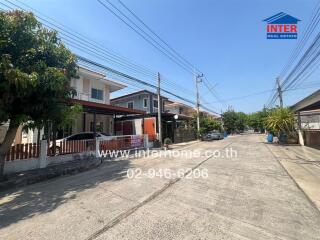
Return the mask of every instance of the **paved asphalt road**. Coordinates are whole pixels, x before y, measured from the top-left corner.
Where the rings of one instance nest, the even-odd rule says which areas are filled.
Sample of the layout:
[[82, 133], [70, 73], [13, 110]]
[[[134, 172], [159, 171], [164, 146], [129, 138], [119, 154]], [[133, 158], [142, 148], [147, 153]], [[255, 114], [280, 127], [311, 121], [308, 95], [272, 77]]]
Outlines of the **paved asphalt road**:
[[[234, 136], [221, 141], [195, 143], [183, 150], [199, 150], [201, 154], [192, 158], [180, 157], [141, 158], [133, 160], [122, 160], [110, 162], [96, 169], [76, 175], [58, 178], [0, 194], [0, 239], [153, 239], [305, 239], [320, 239], [320, 214], [288, 175], [263, 141], [261, 136], [255, 135]], [[140, 169], [146, 175], [139, 178], [128, 179], [127, 169], [136, 171], [136, 176]], [[208, 158], [204, 150], [221, 150], [221, 156]], [[225, 149], [237, 150], [237, 157], [227, 158]], [[161, 177], [160, 169], [170, 169], [169, 178]], [[194, 169], [182, 178], [175, 176], [182, 173], [181, 169]], [[202, 178], [198, 176], [199, 172], [203, 174]], [[155, 172], [159, 176], [151, 177]]]

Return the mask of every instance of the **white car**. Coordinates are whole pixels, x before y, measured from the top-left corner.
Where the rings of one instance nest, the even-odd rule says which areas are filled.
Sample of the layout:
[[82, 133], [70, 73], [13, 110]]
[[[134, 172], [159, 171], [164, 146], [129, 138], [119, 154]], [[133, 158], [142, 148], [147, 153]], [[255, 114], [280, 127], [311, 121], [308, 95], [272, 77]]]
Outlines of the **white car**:
[[[82, 133], [77, 133], [61, 139], [56, 140], [56, 154], [59, 154], [62, 143], [66, 141], [85, 140], [94, 140], [94, 132], [80, 132]], [[96, 134], [96, 138], [99, 140], [111, 140], [117, 137], [115, 136], [108, 136], [107, 134], [98, 132]], [[53, 151], [53, 142], [50, 143], [50, 149], [52, 153]], [[88, 145], [93, 145], [93, 141], [89, 141], [85, 144]]]

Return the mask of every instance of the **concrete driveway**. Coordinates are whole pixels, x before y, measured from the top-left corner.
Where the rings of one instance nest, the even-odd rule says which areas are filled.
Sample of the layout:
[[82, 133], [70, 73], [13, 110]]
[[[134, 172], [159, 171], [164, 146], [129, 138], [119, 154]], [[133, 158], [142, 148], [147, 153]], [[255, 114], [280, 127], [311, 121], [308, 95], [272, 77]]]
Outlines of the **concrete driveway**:
[[[194, 143], [183, 150], [196, 150], [200, 152], [199, 156], [189, 158], [180, 156], [162, 157], [150, 157], [128, 160], [111, 161], [96, 169], [73, 176], [64, 177], [14, 190], [0, 194], [0, 239], [202, 239], [320, 239], [320, 213], [290, 177], [259, 136], [255, 135], [234, 136], [221, 141]], [[160, 176], [150, 177], [149, 173], [156, 173], [169, 168], [170, 177]], [[211, 157], [205, 154], [207, 150], [221, 150], [221, 157]], [[237, 151], [237, 156], [227, 157], [225, 149]], [[132, 179], [127, 177], [127, 169], [137, 175], [141, 171], [141, 175]], [[202, 173], [207, 171], [208, 175], [199, 176], [195, 174], [197, 169]], [[185, 174], [181, 176], [181, 169], [185, 170]]]

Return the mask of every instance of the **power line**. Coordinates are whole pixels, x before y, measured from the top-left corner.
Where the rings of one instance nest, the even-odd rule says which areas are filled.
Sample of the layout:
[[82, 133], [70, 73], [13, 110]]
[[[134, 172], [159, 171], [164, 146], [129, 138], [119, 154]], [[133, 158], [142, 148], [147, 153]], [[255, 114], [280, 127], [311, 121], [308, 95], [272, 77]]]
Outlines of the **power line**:
[[[100, 50], [112, 56], [116, 59], [118, 59], [146, 72], [147, 73], [152, 74], [156, 76], [155, 71], [153, 71], [149, 69], [144, 66], [140, 65], [132, 60], [125, 57], [121, 55], [113, 50], [110, 49], [98, 42], [92, 39], [91, 39], [61, 23], [54, 19], [42, 13], [28, 5], [24, 3], [19, 0], [14, 0], [16, 1], [30, 9], [34, 12], [38, 13], [38, 16], [36, 15], [39, 19], [40, 18], [39, 14], [40, 15], [50, 20], [51, 21], [45, 20], [57, 28], [59, 27], [51, 23], [53, 22], [63, 27], [58, 29], [66, 32], [66, 28], [69, 32], [70, 35], [72, 33], [78, 36], [75, 37], [79, 38], [84, 41], [92, 47], [98, 48]], [[24, 10], [26, 10], [17, 5], [14, 5]]]
[[[146, 41], [174, 62], [188, 72], [194, 74], [194, 69], [196, 69], [193, 64], [192, 64], [184, 58], [166, 42], [157, 34], [143, 21], [131, 10], [121, 1], [119, 0], [118, 1], [136, 20], [150, 32], [154, 35], [152, 36], [143, 29], [134, 21], [129, 17], [114, 4], [108, 0], [97, 0], [100, 4], [108, 10], [130, 28]], [[105, 3], [109, 3], [110, 7]], [[217, 98], [223, 102], [218, 96]], [[116, 10], [119, 14], [115, 13]], [[115, 11], [110, 8], [112, 7]], [[196, 70], [201, 73], [198, 69]], [[153, 37], [155, 35], [156, 39]], [[160, 40], [160, 44], [159, 41], [157, 41]]]
[[[206, 77], [204, 77], [204, 81], [203, 82], [205, 86], [206, 86], [208, 90], [218, 101], [220, 103], [226, 106], [228, 105], [226, 101], [220, 97], [216, 91], [214, 89], [214, 85], [213, 87], [209, 81], [208, 81]], [[212, 86], [209, 86], [210, 85]]]
[[[310, 70], [312, 72], [319, 61], [318, 56], [319, 58], [320, 52], [320, 33], [318, 33], [316, 37], [306, 51], [292, 70], [289, 74], [281, 84], [281, 90], [285, 90], [296, 84], [305, 80], [305, 76], [309, 76]], [[268, 105], [268, 106], [272, 106], [275, 102], [277, 98], [277, 94], [275, 93], [274, 93], [272, 98]]]
[[[172, 53], [168, 52], [166, 49], [147, 33], [136, 24], [114, 5], [109, 1], [107, 0], [106, 1], [123, 16], [131, 22], [135, 27], [134, 27], [119, 15], [102, 1], [101, 0], [97, 0], [102, 6], [108, 10], [121, 21], [135, 32], [146, 41], [174, 62], [185, 70], [190, 73], [192, 73], [192, 70], [182, 64], [180, 60], [173, 56], [172, 57]], [[138, 28], [140, 31], [136, 30]]]
[[154, 31], [140, 18], [135, 14], [133, 10], [130, 9], [120, 0], [117, 1], [128, 11], [145, 27], [164, 44], [173, 52], [181, 59], [192, 68], [196, 69], [199, 72], [197, 73], [201, 73], [202, 72], [193, 66], [195, 65], [192, 64], [182, 56], [173, 48], [165, 41]]
[[[119, 71], [103, 65], [99, 63], [93, 61], [78, 55], [77, 56], [77, 57], [80, 62], [84, 62], [90, 65], [106, 70], [107, 72], [111, 72], [115, 74], [123, 77], [131, 81], [133, 81], [151, 88], [156, 89], [157, 89], [157, 86], [146, 82], [142, 80], [136, 78], [126, 74]], [[176, 94], [165, 89], [161, 88], [161, 91], [170, 95], [174, 97], [184, 101], [192, 104], [194, 104], [196, 103], [186, 98], [180, 96]], [[215, 113], [217, 112], [213, 111], [205, 106], [201, 105], [202, 108], [207, 110], [213, 113]]]
[[[94, 54], [97, 58], [105, 60], [107, 60], [105, 55], [96, 49], [89, 48], [89, 47], [88, 43], [84, 41], [80, 41], [76, 38], [77, 36], [73, 34], [69, 31], [65, 31], [65, 29], [56, 25], [49, 21], [41, 17], [37, 16], [38, 18], [47, 23], [48, 24], [42, 23], [46, 26], [52, 29], [57, 30], [57, 28], [61, 31], [57, 31], [64, 36], [63, 38], [68, 44], [69, 45], [91, 55]], [[134, 79], [139, 80], [126, 74], [118, 74], [121, 72], [105, 66], [104, 67], [105, 71], [106, 69], [110, 72], [115, 74], [126, 78], [131, 80]], [[180, 96], [164, 89], [163, 90], [163, 91], [179, 99], [189, 103], [194, 104], [194, 102], [186, 98]], [[148, 83], [144, 81], [135, 81], [139, 84], [145, 85], [143, 86], [145, 87], [154, 88], [154, 85]], [[88, 67], [88, 63], [89, 64], [100, 67], [104, 65], [100, 66], [96, 64], [93, 64], [93, 61], [89, 62], [87, 58], [85, 62], [87, 64], [84, 66]], [[10, 0], [6, 0], [6, 2], [8, 2], [12, 5], [21, 9], [24, 10], [22, 7], [9, 1]], [[203, 105], [201, 105], [202, 108], [215, 113], [215, 112]], [[83, 62], [85, 58], [81, 57], [79, 62], [81, 63], [82, 60], [82, 65], [85, 63]], [[13, 8], [3, 3], [0, 3], [10, 9], [14, 9]], [[80, 39], [83, 40], [87, 40], [83, 37], [81, 37], [85, 39]], [[138, 87], [137, 83], [134, 86]], [[51, 26], [47, 25], [49, 24], [53, 25]], [[133, 84], [132, 82], [131, 85]]]
[[[111, 53], [107, 50], [104, 48], [99, 47], [98, 44], [90, 39], [88, 39], [79, 34], [74, 31], [69, 31], [65, 29], [65, 27], [58, 26], [58, 25], [38, 15], [34, 15], [41, 21], [43, 25], [57, 31], [60, 35], [61, 38], [65, 40], [68, 39], [70, 42], [70, 39], [91, 49], [92, 50], [99, 52], [99, 54], [103, 54], [105, 56], [106, 60], [130, 69], [140, 73], [149, 75], [153, 74], [155, 78], [156, 74], [133, 63], [127, 60], [123, 60], [123, 57], [116, 56], [116, 55]], [[16, 7], [21, 9], [22, 10], [26, 11], [27, 10], [18, 5], [8, 0], [4, 0], [7, 2]], [[34, 11], [36, 11], [36, 10], [30, 7], [28, 7]], [[10, 6], [4, 5], [8, 7]]]
[[[284, 79], [279, 86], [283, 92], [294, 86], [298, 86], [298, 84], [306, 80], [314, 71], [318, 64], [319, 50], [320, 40], [319, 42], [320, 34], [319, 32], [315, 38], [296, 64], [292, 68], [291, 66], [295, 61], [301, 52], [304, 48], [310, 37], [318, 25], [320, 21], [320, 3], [318, 3], [309, 23], [295, 49], [291, 53], [289, 59], [287, 63], [284, 67], [279, 75]], [[271, 107], [275, 103], [278, 98], [276, 91], [274, 91], [268, 101], [268, 106]], [[290, 69], [292, 70], [286, 75], [286, 71]]]
[[291, 53], [289, 59], [287, 63], [282, 70], [279, 76], [282, 77], [284, 76], [286, 71], [290, 68], [290, 66], [294, 61], [301, 51], [305, 46], [314, 30], [319, 22], [320, 18], [319, 19], [320, 9], [320, 3], [318, 3], [318, 4], [314, 11], [306, 29], [305, 30], [302, 37], [299, 41], [296, 47]]
[[[79, 38], [78, 35], [79, 34], [71, 29], [69, 31], [65, 30], [65, 25], [61, 26], [58, 26], [50, 21], [42, 17], [35, 15], [36, 17], [40, 19], [45, 26], [51, 29], [56, 30], [67, 45], [73, 48], [90, 55], [90, 56], [94, 55], [97, 58], [101, 60], [113, 63], [124, 68], [129, 71], [144, 75], [152, 78], [152, 81], [155, 81], [156, 77], [156, 73], [151, 72], [150, 70], [146, 70], [141, 67], [137, 68], [131, 65], [126, 65], [127, 62], [120, 61], [116, 61], [108, 55], [104, 50], [104, 48], [95, 48], [96, 44], [92, 44], [91, 40], [82, 35]], [[186, 92], [188, 91], [182, 91], [183, 87], [177, 84], [171, 82], [167, 80], [164, 80], [164, 84], [170, 86], [174, 86], [174, 88], [182, 93], [187, 95]], [[7, 2], [11, 3], [14, 6], [24, 10], [21, 6], [15, 4], [8, 0]], [[27, 6], [34, 11], [38, 11]], [[40, 13], [43, 16], [48, 17]]]

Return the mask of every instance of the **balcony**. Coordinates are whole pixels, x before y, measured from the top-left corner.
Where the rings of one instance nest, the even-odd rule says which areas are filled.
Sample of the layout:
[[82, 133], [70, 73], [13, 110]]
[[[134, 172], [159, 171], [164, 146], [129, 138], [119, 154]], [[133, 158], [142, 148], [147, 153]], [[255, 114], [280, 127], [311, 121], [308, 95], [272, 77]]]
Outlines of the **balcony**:
[[[86, 101], [98, 103], [109, 104], [109, 99], [107, 100], [105, 99], [101, 100], [93, 98], [92, 98], [91, 94], [82, 92], [77, 92], [77, 94], [73, 97], [74, 99]], [[103, 96], [104, 98], [106, 97], [104, 96]]]

